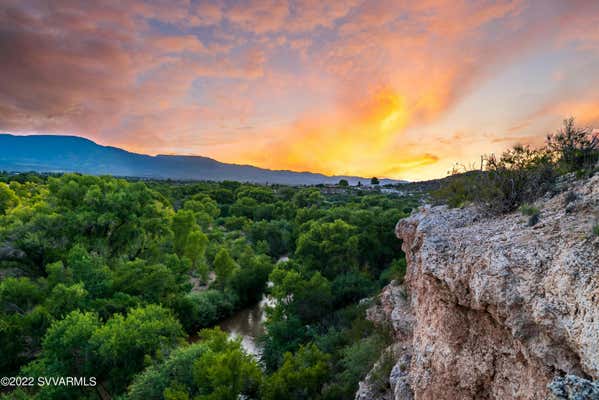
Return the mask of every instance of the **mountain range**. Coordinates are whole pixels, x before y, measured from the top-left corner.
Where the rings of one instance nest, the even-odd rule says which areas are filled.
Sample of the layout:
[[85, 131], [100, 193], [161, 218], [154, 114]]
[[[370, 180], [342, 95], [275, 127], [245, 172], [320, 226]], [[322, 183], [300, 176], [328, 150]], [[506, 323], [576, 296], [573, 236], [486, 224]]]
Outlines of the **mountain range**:
[[[207, 180], [216, 181], [231, 180], [247, 182], [297, 185], [330, 184], [338, 183], [340, 179], [346, 179], [350, 185], [355, 185], [359, 182], [366, 185], [370, 184], [370, 178], [351, 176], [329, 176], [317, 173], [265, 169], [253, 166], [224, 163], [207, 157], [176, 155], [159, 155], [153, 156], [131, 152], [115, 147], [100, 145], [86, 138], [75, 136], [51, 135], [22, 135], [0, 134], [0, 170], [15, 172], [35, 171], [40, 172], [76, 172], [88, 174], [161, 179], [186, 180]], [[381, 184], [405, 182], [391, 179], [380, 179]]]

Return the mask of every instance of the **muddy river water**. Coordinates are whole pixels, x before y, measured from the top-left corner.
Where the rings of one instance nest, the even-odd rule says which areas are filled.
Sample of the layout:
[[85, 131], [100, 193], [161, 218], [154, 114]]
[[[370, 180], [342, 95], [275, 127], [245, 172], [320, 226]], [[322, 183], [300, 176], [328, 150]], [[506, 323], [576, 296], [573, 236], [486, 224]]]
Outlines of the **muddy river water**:
[[258, 339], [264, 332], [264, 322], [266, 317], [265, 308], [273, 305], [274, 300], [268, 296], [264, 295], [261, 301], [253, 306], [240, 310], [219, 324], [222, 330], [229, 333], [231, 337], [237, 338], [241, 338], [242, 346], [246, 352], [255, 356], [259, 356], [261, 350], [258, 343]]

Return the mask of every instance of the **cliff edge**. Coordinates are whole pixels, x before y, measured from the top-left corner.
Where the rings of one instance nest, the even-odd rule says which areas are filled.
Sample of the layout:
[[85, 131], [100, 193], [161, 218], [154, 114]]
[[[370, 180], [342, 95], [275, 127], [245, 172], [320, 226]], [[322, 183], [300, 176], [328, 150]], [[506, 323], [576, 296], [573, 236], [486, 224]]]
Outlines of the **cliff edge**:
[[539, 221], [530, 227], [527, 218], [516, 212], [498, 217], [486, 217], [473, 207], [454, 209], [427, 206], [397, 224], [396, 232], [407, 258], [408, 271], [403, 285], [389, 285], [369, 312], [370, 319], [391, 321], [396, 342], [392, 350], [397, 361], [391, 372], [389, 392], [382, 394], [369, 393], [367, 381], [362, 383], [356, 398], [433, 399], [599, 399], [599, 385], [591, 381], [599, 379], [599, 236], [592, 230], [599, 220], [599, 175], [586, 180], [565, 182], [561, 192], [541, 198], [535, 205], [540, 211]]

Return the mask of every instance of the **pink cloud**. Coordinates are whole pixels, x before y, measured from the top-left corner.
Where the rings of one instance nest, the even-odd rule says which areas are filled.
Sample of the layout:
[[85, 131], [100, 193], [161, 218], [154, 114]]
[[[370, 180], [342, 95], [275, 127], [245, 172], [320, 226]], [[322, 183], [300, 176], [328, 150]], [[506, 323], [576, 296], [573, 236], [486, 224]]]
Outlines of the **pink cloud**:
[[[599, 66], [599, 38], [596, 31], [599, 2], [577, 0], [570, 3], [550, 0], [542, 4], [523, 0], [472, 1], [424, 0], [419, 2], [346, 0], [330, 2], [313, 0], [175, 1], [115, 1], [93, 2], [70, 0], [6, 0], [0, 10], [0, 47], [3, 57], [0, 70], [0, 129], [17, 132], [53, 132], [82, 134], [105, 142], [154, 153], [182, 149], [240, 162], [255, 162], [266, 166], [341, 172], [354, 168], [368, 174], [438, 173], [455, 151], [424, 148], [443, 142], [436, 137], [417, 138], [422, 128], [442, 122], [466, 98], [509, 66], [538, 53], [568, 48], [580, 55], [571, 65]], [[579, 74], [564, 69], [559, 76], [564, 86], [549, 96], [522, 121], [506, 121], [506, 131], [478, 137], [470, 152], [483, 151], [482, 146], [531, 136], [538, 119], [575, 114], [585, 123], [599, 123], [598, 98], [591, 92], [598, 80], [589, 74], [586, 89], [568, 90]], [[465, 144], [474, 134], [452, 139], [449, 132], [441, 137]], [[455, 125], [466, 124], [470, 115], [460, 115]]]

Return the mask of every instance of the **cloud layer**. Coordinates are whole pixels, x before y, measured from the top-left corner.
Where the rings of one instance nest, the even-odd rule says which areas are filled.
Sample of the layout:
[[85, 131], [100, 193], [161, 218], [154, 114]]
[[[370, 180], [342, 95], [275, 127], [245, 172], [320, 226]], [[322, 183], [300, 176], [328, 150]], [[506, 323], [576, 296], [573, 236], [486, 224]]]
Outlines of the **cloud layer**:
[[142, 152], [200, 154], [231, 162], [251, 163], [266, 167], [415, 179], [442, 176], [452, 163], [476, 160], [481, 152], [497, 152], [518, 141], [537, 142], [565, 116], [575, 115], [581, 123], [599, 126], [599, 98], [596, 93], [599, 65], [599, 3], [589, 0], [532, 2], [503, 0], [478, 2], [446, 0], [402, 1], [370, 1], [258, 0], [209, 2], [186, 0], [127, 1], [5, 0], [0, 8], [0, 130], [18, 133], [67, 133], [85, 136], [104, 143]]

